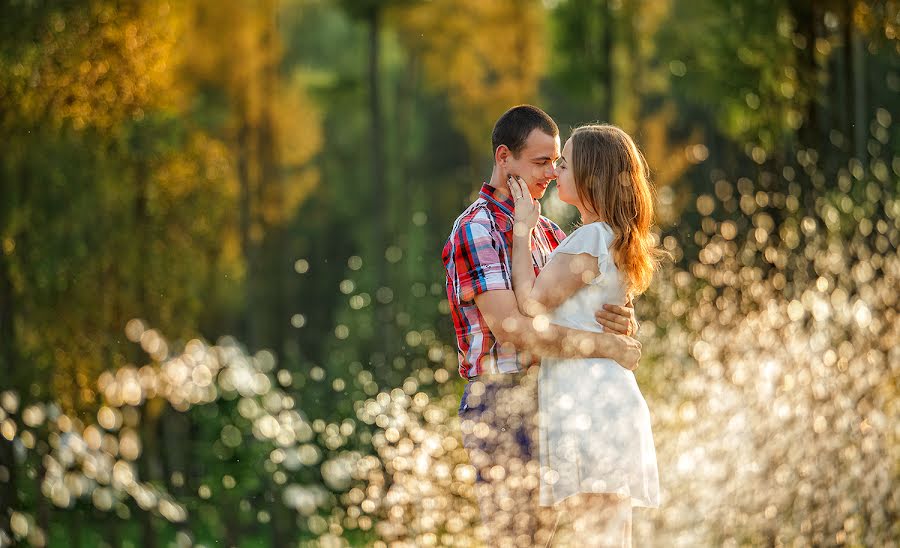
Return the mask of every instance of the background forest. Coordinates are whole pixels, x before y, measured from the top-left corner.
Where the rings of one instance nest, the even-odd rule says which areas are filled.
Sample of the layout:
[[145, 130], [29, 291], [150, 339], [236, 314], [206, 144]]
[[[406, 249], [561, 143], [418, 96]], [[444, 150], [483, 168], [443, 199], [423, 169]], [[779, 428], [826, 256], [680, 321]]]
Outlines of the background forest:
[[[475, 546], [478, 514], [455, 411], [462, 388], [439, 253], [455, 218], [491, 173], [490, 129], [498, 116], [514, 103], [537, 103], [556, 119], [565, 137], [576, 124], [607, 120], [632, 133], [646, 154], [658, 189], [659, 238], [674, 256], [637, 304], [644, 354], [637, 376], [652, 413], [663, 493], [662, 508], [635, 514], [638, 546], [895, 546], [900, 534], [900, 325], [897, 318], [900, 266], [900, 3], [895, 0], [543, 0], [142, 0], [14, 0], [0, 4], [0, 543], [65, 546]], [[569, 231], [576, 213], [550, 190], [543, 211]]]

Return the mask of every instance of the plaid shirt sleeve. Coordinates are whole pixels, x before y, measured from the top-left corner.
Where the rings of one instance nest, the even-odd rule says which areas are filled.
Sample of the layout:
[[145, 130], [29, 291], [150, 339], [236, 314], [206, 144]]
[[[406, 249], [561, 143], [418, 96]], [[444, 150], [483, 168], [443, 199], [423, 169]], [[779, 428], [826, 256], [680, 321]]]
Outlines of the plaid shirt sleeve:
[[492, 290], [512, 289], [511, 278], [506, 264], [498, 251], [499, 243], [495, 241], [489, 228], [480, 223], [470, 221], [460, 224], [455, 239], [452, 260], [454, 264], [458, 289], [456, 293], [459, 303], [472, 302], [476, 295]]

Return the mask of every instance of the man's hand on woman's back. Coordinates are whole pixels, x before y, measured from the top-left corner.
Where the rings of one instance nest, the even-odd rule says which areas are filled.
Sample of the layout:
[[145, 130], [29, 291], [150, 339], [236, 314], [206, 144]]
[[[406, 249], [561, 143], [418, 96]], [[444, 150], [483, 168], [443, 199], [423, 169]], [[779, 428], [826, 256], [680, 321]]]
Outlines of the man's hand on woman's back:
[[625, 368], [632, 371], [636, 369], [641, 355], [641, 343], [633, 338], [637, 330], [637, 324], [635, 319], [633, 303], [630, 299], [624, 306], [605, 304], [603, 308], [595, 313], [595, 318], [604, 328], [604, 333], [614, 338], [613, 351], [616, 355], [611, 358]]
[[607, 334], [614, 338], [613, 349], [614, 355], [610, 357], [625, 368], [632, 371], [638, 367], [638, 363], [641, 356], [641, 343], [632, 337], [616, 334]]

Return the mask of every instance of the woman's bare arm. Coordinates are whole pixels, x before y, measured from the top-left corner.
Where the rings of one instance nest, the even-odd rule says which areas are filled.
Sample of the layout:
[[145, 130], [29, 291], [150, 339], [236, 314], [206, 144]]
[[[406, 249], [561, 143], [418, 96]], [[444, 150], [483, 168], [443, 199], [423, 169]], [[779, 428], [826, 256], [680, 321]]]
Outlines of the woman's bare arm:
[[523, 234], [518, 234], [514, 231], [512, 251], [512, 283], [520, 313], [529, 316], [534, 316], [540, 312], [532, 310], [527, 301], [532, 292], [536, 277], [533, 266], [530, 243], [532, 230], [528, 230]]
[[578, 290], [598, 275], [599, 267], [596, 258], [587, 253], [575, 254], [557, 253], [543, 269], [539, 275], [535, 276], [531, 250], [531, 235], [540, 216], [540, 203], [532, 199], [525, 184], [517, 179], [510, 179], [509, 184], [515, 203], [512, 255], [512, 283], [519, 311], [523, 314], [532, 317], [552, 311]]
[[586, 253], [576, 254], [557, 253], [539, 274], [535, 276], [531, 258], [529, 236], [515, 235], [512, 253], [512, 282], [519, 309], [522, 314], [533, 317], [553, 311], [572, 295], [596, 277], [599, 271], [596, 258]]

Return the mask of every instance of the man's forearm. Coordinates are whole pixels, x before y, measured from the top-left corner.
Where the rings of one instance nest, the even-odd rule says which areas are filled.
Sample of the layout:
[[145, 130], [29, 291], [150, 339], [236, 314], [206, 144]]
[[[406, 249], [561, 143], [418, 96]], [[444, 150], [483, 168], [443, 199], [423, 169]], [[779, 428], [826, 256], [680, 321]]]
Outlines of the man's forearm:
[[531, 338], [532, 344], [528, 351], [542, 357], [569, 358], [615, 358], [614, 345], [614, 336], [609, 334], [585, 331], [557, 326], [551, 326], [544, 332], [545, 338]]
[[518, 352], [526, 352], [537, 357], [574, 358], [616, 358], [615, 336], [607, 333], [590, 332], [550, 324], [545, 315], [534, 318], [520, 316], [503, 321], [503, 332], [499, 339], [513, 345]]
[[533, 361], [523, 354], [532, 354], [531, 358], [544, 357], [577, 358], [592, 358], [603, 357], [612, 359], [629, 369], [636, 367], [640, 354], [640, 343], [627, 337], [607, 332], [590, 332], [551, 325], [548, 316], [540, 315], [533, 318], [522, 315], [518, 310], [514, 292], [509, 290], [486, 291], [476, 297], [476, 303], [496, 340], [507, 352], [518, 352], [523, 361]]

